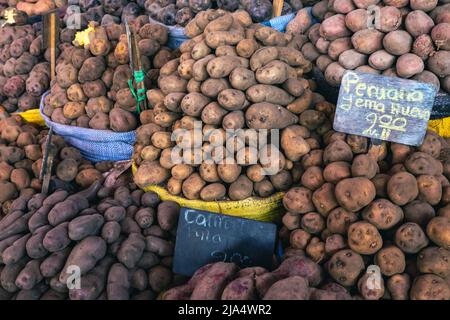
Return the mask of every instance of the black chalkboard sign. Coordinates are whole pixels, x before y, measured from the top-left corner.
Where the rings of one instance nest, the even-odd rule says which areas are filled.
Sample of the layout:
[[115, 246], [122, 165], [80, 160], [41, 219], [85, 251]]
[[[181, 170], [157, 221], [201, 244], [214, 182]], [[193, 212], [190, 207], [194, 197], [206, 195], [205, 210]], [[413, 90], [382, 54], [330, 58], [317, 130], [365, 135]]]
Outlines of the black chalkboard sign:
[[364, 136], [371, 138], [411, 145], [420, 145], [424, 138], [437, 90], [433, 85], [410, 80], [351, 71], [347, 71], [344, 75], [341, 83], [333, 127], [337, 131]]
[[177, 231], [173, 269], [174, 273], [190, 276], [199, 268], [209, 263], [222, 261], [235, 263], [241, 267], [258, 266], [271, 268], [275, 246], [276, 232], [276, 224], [262, 222], [187, 208], [182, 208], [180, 213]]

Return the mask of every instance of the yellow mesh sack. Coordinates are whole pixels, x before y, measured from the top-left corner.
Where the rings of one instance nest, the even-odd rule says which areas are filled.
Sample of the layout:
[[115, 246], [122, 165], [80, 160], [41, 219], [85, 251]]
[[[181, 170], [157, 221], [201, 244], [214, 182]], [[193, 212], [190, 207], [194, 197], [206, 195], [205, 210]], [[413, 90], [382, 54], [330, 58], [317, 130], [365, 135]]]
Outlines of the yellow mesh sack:
[[[154, 185], [150, 185], [142, 189], [146, 192], [152, 191], [158, 194], [163, 201], [168, 200], [176, 202], [182, 207], [186, 207], [199, 210], [203, 210], [243, 218], [267, 222], [273, 222], [277, 221], [285, 210], [283, 207], [282, 201], [284, 194], [283, 192], [279, 192], [267, 198], [250, 198], [239, 201], [213, 201], [191, 200], [178, 196], [171, 195], [164, 187]], [[133, 174], [137, 172], [137, 168], [133, 162], [132, 169]]]
[[440, 119], [432, 120], [429, 121], [428, 126], [429, 129], [435, 132], [439, 135], [444, 138], [450, 138], [450, 117]]
[[16, 113], [16, 114], [21, 116], [27, 122], [42, 126], [46, 126], [46, 124], [40, 113], [39, 109], [32, 109], [24, 112]]

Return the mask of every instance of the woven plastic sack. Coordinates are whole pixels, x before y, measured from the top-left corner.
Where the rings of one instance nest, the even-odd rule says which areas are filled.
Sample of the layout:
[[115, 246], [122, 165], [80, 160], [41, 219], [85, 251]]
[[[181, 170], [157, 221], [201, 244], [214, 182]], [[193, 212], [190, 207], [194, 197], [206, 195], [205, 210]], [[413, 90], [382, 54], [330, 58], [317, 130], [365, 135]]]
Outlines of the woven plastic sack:
[[54, 132], [64, 138], [67, 143], [80, 150], [81, 153], [84, 158], [93, 162], [126, 160], [131, 159], [133, 151], [133, 146], [135, 141], [136, 135], [135, 131], [125, 132], [116, 132], [109, 130], [99, 130], [83, 128], [61, 124], [53, 122], [43, 113], [44, 100], [48, 92], [42, 96], [40, 106], [40, 112], [44, 120], [48, 127], [53, 127]]
[[[163, 187], [156, 185], [149, 185], [143, 188], [144, 192], [152, 191], [158, 194], [161, 200], [166, 201], [173, 201], [177, 203], [182, 207], [186, 207], [194, 209], [201, 210], [249, 219], [266, 222], [277, 222], [285, 211], [282, 201], [285, 192], [279, 192], [267, 198], [259, 198], [253, 197], [238, 201], [214, 201], [190, 200], [180, 196], [175, 196], [171, 194]], [[137, 171], [137, 167], [133, 162], [132, 168], [133, 176]]]

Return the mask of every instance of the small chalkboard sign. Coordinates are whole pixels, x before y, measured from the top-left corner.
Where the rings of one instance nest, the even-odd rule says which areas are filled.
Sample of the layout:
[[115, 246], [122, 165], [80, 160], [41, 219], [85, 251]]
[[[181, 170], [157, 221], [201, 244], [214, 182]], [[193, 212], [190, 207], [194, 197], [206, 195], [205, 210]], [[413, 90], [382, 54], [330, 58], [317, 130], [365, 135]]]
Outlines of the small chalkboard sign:
[[341, 83], [334, 122], [334, 130], [366, 137], [416, 146], [421, 144], [425, 135], [433, 104], [437, 90], [433, 85], [410, 80], [351, 71], [347, 71], [344, 75]]
[[276, 235], [276, 225], [271, 223], [257, 221], [187, 208], [182, 208], [180, 213], [177, 231], [173, 269], [175, 273], [190, 276], [199, 268], [209, 263], [222, 261], [236, 263], [239, 267], [260, 266], [270, 269], [272, 265]]

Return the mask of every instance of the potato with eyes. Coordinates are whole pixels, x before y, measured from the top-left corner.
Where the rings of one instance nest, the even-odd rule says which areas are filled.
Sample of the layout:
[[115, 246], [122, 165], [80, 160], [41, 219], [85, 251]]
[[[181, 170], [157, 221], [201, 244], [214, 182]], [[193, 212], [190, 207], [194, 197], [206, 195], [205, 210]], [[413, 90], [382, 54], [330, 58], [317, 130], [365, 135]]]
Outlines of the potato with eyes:
[[366, 220], [372, 224], [380, 230], [385, 230], [389, 229], [393, 227], [398, 223], [403, 220], [404, 215], [402, 209], [398, 206], [386, 199], [377, 199], [364, 209], [362, 213], [362, 219]]
[[353, 223], [349, 228], [347, 233], [348, 237], [348, 243], [350, 248], [354, 251], [360, 254], [366, 255], [370, 255], [375, 253], [382, 248], [383, 244], [382, 238], [376, 227], [368, 222], [361, 221]]

